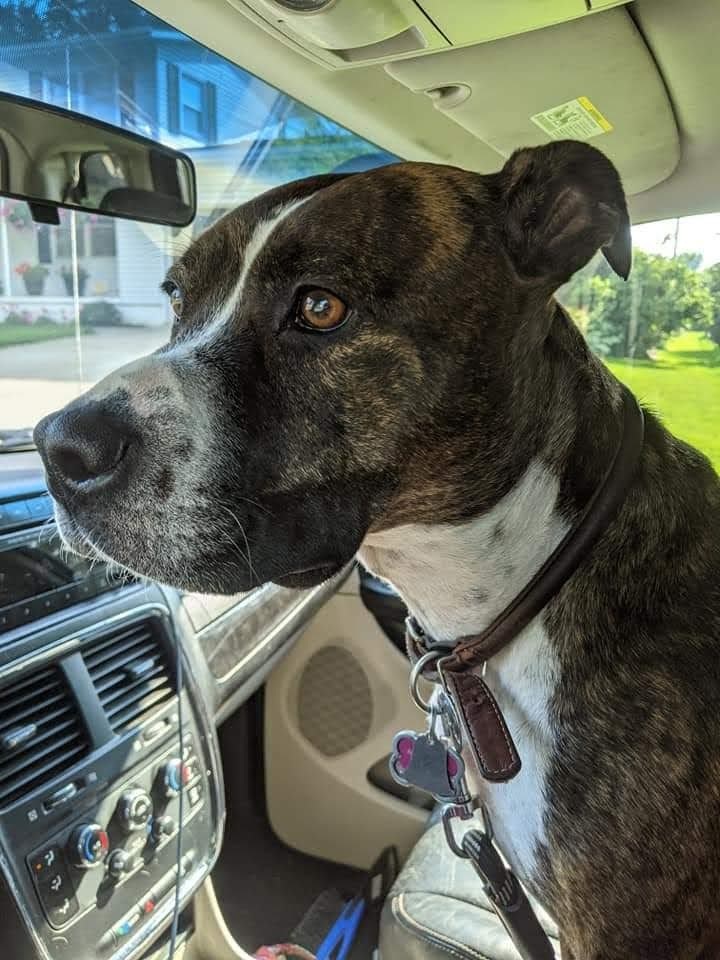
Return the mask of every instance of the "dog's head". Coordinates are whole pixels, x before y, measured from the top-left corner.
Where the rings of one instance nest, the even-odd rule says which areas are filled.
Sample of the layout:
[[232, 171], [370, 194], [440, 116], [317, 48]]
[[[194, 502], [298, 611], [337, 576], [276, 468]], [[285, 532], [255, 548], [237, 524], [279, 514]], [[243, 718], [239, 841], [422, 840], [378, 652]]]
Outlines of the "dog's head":
[[[72, 548], [110, 558], [130, 569], [179, 587], [230, 593], [268, 580], [297, 587], [314, 584], [334, 573], [353, 557], [368, 531], [415, 519], [458, 519], [504, 493], [511, 475], [533, 452], [518, 440], [518, 405], [526, 419], [533, 360], [553, 322], [553, 292], [601, 247], [614, 270], [626, 276], [630, 266], [629, 222], [619, 176], [603, 154], [582, 143], [564, 142], [516, 152], [498, 174], [484, 176], [432, 164], [400, 164], [360, 174], [311, 178], [274, 189], [233, 211], [205, 232], [171, 269], [164, 285], [177, 319], [168, 345], [124, 368], [36, 427], [62, 534]], [[460, 467], [469, 449], [481, 466], [472, 504], [463, 490]]]

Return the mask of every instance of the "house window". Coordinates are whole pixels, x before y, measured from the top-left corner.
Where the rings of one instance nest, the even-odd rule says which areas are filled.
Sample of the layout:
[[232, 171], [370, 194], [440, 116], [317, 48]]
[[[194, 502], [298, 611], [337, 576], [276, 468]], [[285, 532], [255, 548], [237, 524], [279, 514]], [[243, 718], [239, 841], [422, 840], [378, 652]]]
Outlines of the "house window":
[[199, 138], [203, 137], [205, 123], [203, 113], [204, 88], [202, 84], [189, 76], [181, 74], [180, 83], [181, 131], [188, 135]]
[[116, 254], [116, 241], [115, 224], [112, 220], [101, 219], [96, 222], [88, 224], [87, 229], [89, 233], [90, 243], [90, 256], [101, 257], [114, 257]]
[[216, 88], [214, 83], [203, 81], [192, 75], [179, 69], [175, 64], [167, 63], [168, 110], [168, 128], [171, 133], [181, 134], [206, 143], [214, 143], [217, 135], [216, 106]]
[[[72, 255], [71, 230], [71, 223], [69, 217], [65, 222], [58, 226], [52, 228], [55, 238], [55, 258], [60, 259], [71, 259]], [[77, 257], [84, 257], [86, 252], [85, 245], [85, 233], [82, 225], [80, 223], [76, 234], [77, 246]]]
[[[77, 258], [90, 257], [114, 257], [116, 253], [116, 237], [114, 221], [104, 218], [92, 220], [86, 215], [79, 213], [77, 217]], [[72, 254], [70, 219], [68, 218], [58, 226], [39, 225], [36, 230], [38, 247], [38, 262], [45, 264], [51, 264], [55, 261], [71, 260]]]

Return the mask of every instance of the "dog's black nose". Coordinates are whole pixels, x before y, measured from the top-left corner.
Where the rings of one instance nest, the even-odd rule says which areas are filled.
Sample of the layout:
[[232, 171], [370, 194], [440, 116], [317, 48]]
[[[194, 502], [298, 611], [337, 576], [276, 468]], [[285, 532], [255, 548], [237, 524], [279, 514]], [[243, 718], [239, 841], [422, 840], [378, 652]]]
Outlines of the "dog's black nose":
[[51, 492], [62, 501], [64, 494], [74, 494], [96, 490], [116, 478], [133, 442], [132, 432], [122, 417], [99, 401], [80, 401], [46, 417], [35, 428], [34, 439], [45, 465]]

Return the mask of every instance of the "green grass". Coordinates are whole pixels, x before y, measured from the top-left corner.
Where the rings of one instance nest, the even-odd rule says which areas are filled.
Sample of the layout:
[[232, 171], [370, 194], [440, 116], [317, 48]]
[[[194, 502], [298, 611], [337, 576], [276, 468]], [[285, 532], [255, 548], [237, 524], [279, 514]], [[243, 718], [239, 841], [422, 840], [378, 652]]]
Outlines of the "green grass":
[[44, 341], [73, 336], [75, 332], [75, 326], [71, 323], [56, 323], [21, 324], [0, 323], [0, 348], [10, 346]]
[[720, 349], [699, 333], [685, 332], [669, 340], [664, 350], [658, 352], [657, 360], [611, 360], [607, 364], [614, 374], [630, 388], [640, 400], [661, 416], [666, 426], [676, 435], [704, 452], [713, 462], [716, 469], [720, 472]]

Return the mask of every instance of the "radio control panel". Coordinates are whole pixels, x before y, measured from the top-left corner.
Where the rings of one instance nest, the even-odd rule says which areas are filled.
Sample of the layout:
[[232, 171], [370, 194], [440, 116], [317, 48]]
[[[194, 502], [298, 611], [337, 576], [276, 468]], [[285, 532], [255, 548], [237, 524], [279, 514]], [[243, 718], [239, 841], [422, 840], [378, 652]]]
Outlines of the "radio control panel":
[[38, 956], [51, 960], [110, 960], [142, 953], [143, 942], [165, 929], [171, 917], [178, 883], [185, 892], [196, 889], [213, 864], [222, 833], [223, 798], [215, 732], [189, 668], [180, 694], [176, 689], [172, 626], [166, 608], [150, 604], [107, 622], [53, 659], [44, 654], [0, 690], [0, 717], [11, 732], [5, 748], [12, 753], [10, 762], [0, 766], [0, 841], [8, 885], [35, 940]]
[[[86, 910], [109, 904], [118, 888], [136, 876], [145, 877], [142, 885], [146, 894], [159, 878], [156, 868], [159, 852], [176, 837], [180, 820], [180, 793], [184, 794], [183, 823], [187, 824], [201, 810], [205, 795], [205, 786], [192, 734], [188, 733], [184, 740], [184, 759], [177, 758], [177, 744], [105, 796], [99, 805], [53, 836], [26, 858], [41, 906], [51, 927], [61, 929], [75, 922]], [[166, 785], [169, 774], [176, 786], [170, 791]], [[177, 770], [185, 771], [181, 781], [175, 779]]]

